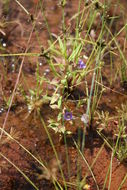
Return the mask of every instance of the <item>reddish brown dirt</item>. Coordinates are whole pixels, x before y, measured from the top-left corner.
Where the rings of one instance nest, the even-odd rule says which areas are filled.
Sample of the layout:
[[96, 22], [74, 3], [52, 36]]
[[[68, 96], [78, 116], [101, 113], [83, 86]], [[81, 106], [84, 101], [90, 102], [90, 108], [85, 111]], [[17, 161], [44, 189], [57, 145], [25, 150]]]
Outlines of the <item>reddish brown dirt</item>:
[[[3, 135], [0, 146], [0, 151], [6, 158], [0, 157], [0, 190], [35, 190], [32, 186], [14, 166], [7, 161], [7, 159], [17, 166], [20, 170], [24, 172], [38, 188], [40, 190], [47, 190], [54, 189], [54, 186], [48, 178], [42, 176], [44, 170], [37, 161], [28, 154], [20, 145], [21, 144], [40, 160], [44, 163], [47, 163], [48, 167], [52, 172], [55, 167], [56, 169], [56, 174], [62, 185], [63, 185], [62, 178], [56, 162], [55, 155], [43, 125], [38, 117], [33, 117], [33, 115], [26, 117], [28, 113], [25, 101], [19, 93], [17, 92], [14, 99], [14, 102], [10, 111], [5, 128], [9, 134], [12, 128], [15, 132], [15, 137], [20, 144], [12, 140], [7, 140], [5, 135]], [[16, 21], [15, 23], [9, 24], [2, 30], [6, 32], [7, 37], [4, 39], [7, 45], [7, 53], [18, 53], [24, 52], [32, 28], [32, 24], [29, 17], [18, 5], [15, 1], [10, 1], [9, 10], [5, 18], [9, 21]], [[85, 147], [84, 152], [85, 158], [90, 166], [97, 156], [97, 160], [92, 168], [92, 170], [100, 190], [102, 190], [111, 159], [111, 152], [107, 145], [103, 146], [103, 141], [94, 128], [93, 132], [88, 130], [85, 139]], [[49, 129], [49, 131], [56, 149], [66, 180], [75, 183], [77, 178], [77, 167], [78, 153], [73, 140], [77, 141], [78, 137], [78, 128], [81, 128], [81, 134], [83, 127], [81, 121], [77, 120], [75, 123], [71, 124], [66, 121], [65, 126], [74, 133], [67, 138], [68, 151], [70, 166], [70, 178], [68, 174], [66, 156], [66, 152], [64, 140], [59, 140], [59, 136]], [[3, 91], [6, 98], [8, 98], [11, 94], [14, 88], [22, 58], [6, 57], [8, 58], [0, 58], [0, 81], [0, 107], [4, 109], [0, 114], [0, 126], [3, 125], [7, 111], [3, 97]], [[29, 47], [30, 52], [34, 52], [41, 53], [41, 46], [47, 47], [49, 38], [44, 21], [44, 16], [42, 16], [41, 12], [36, 13], [36, 1], [29, 0], [29, 3], [25, 0], [20, 1], [30, 14], [36, 15], [37, 19], [36, 28], [38, 33], [40, 45], [38, 42], [35, 31], [33, 31]], [[62, 12], [57, 0], [44, 0], [44, 6], [46, 11], [45, 13], [52, 33], [59, 34], [61, 30], [61, 25]], [[26, 57], [23, 65], [22, 74], [19, 84], [21, 84], [28, 93], [28, 88], [34, 88], [36, 83], [35, 78], [36, 65], [37, 57]], [[99, 110], [109, 111], [113, 116], [116, 112], [115, 107], [126, 101], [127, 97], [116, 93], [110, 90], [107, 90], [104, 95], [99, 106]], [[120, 164], [115, 156], [112, 163], [112, 173], [110, 190], [117, 190], [127, 172], [127, 168], [126, 164]], [[79, 163], [82, 167], [82, 178], [87, 174], [86, 182], [90, 185], [90, 190], [96, 190], [97, 188], [92, 176], [84, 160], [80, 158]], [[69, 26], [68, 20], [77, 10], [77, 0], [70, 0], [66, 8], [66, 21]], [[48, 116], [56, 117], [57, 113], [53, 113], [53, 110], [46, 105], [41, 110], [41, 114], [47, 124]], [[111, 85], [113, 90], [126, 94], [126, 90], [123, 89], [118, 80]], [[111, 134], [116, 128], [115, 122], [111, 122], [108, 127], [107, 132], [106, 130], [104, 135], [113, 137]], [[108, 78], [109, 72], [108, 58], [106, 58], [107, 64], [103, 74], [105, 78], [104, 85], [108, 86], [109, 84]], [[84, 107], [78, 110], [75, 105], [71, 103], [70, 106], [72, 110], [74, 110], [75, 114], [84, 113]], [[40, 58], [43, 63], [42, 68], [40, 65], [40, 73], [43, 74], [48, 67], [46, 60]], [[127, 8], [127, 4], [125, 0], [121, 1], [122, 10], [126, 12], [125, 5]], [[127, 190], [127, 179], [121, 189], [122, 190]], [[122, 47], [123, 34], [119, 38]], [[74, 23], [72, 23], [72, 34], [75, 27]], [[52, 78], [52, 74], [50, 72], [47, 77]], [[104, 190], [108, 189], [108, 181]], [[71, 190], [76, 189], [76, 187], [67, 188]], [[101, 152], [98, 156], [97, 155], [101, 148]], [[45, 89], [48, 87], [44, 85], [43, 88]], [[14, 61], [15, 69], [12, 65]], [[2, 12], [1, 17], [5, 14]]]

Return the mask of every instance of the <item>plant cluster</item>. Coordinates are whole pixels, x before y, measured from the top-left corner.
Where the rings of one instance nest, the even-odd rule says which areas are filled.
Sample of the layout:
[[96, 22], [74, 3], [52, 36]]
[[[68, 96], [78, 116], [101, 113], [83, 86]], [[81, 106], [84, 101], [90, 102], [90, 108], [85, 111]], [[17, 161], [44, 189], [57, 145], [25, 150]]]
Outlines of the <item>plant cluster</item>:
[[[17, 143], [40, 164], [45, 171], [37, 178], [51, 180], [56, 189], [67, 189], [67, 186], [75, 185], [78, 190], [91, 188], [86, 182], [87, 173], [85, 177], [81, 176], [82, 168], [77, 160], [77, 181], [74, 185], [66, 181], [64, 176], [59, 158], [49, 131], [50, 128], [64, 140], [68, 174], [70, 178], [70, 167], [67, 140], [68, 135], [70, 135], [78, 153], [78, 157], [82, 158], [90, 173], [98, 190], [99, 188], [92, 170], [92, 168], [99, 154], [99, 152], [91, 166], [89, 164], [84, 155], [86, 133], [92, 137], [93, 130], [100, 135], [104, 142], [104, 146], [106, 143], [112, 152], [111, 162], [108, 170], [111, 172], [112, 159], [116, 155], [120, 162], [124, 162], [127, 158], [127, 104], [122, 104], [121, 109], [117, 109], [117, 116], [110, 116], [110, 112], [102, 110], [100, 112], [98, 109], [104, 93], [107, 89], [113, 91], [111, 86], [109, 87], [105, 86], [108, 84], [112, 85], [113, 81], [118, 77], [120, 78], [120, 84], [126, 84], [127, 80], [126, 73], [126, 60], [124, 52], [121, 48], [117, 41], [117, 37], [126, 29], [126, 24], [117, 32], [114, 35], [112, 31], [112, 25], [115, 19], [119, 19], [113, 14], [112, 16], [108, 15], [109, 3], [102, 3], [98, 0], [92, 1], [85, 1], [83, 2], [84, 8], [81, 8], [82, 1], [79, 0], [77, 13], [69, 20], [70, 23], [74, 21], [75, 25], [75, 29], [73, 33], [70, 25], [66, 24], [65, 14], [66, 6], [68, 6], [68, 1], [64, 0], [58, 1], [62, 11], [62, 32], [58, 35], [51, 33], [46, 17], [42, 1], [36, 1], [37, 5], [41, 10], [49, 35], [48, 48], [43, 47], [38, 54], [30, 54], [25, 52], [24, 54], [18, 54], [19, 56], [34, 55], [45, 59], [46, 65], [48, 68], [44, 74], [40, 72], [43, 61], [40, 65], [38, 58], [36, 65], [35, 79], [37, 83], [33, 87], [26, 90], [20, 83], [18, 87], [19, 92], [24, 99], [25, 104], [27, 108], [26, 120], [31, 114], [36, 122], [38, 118], [45, 130], [51, 145], [56, 159], [55, 160], [53, 169], [41, 161], [32, 154], [17, 141], [19, 134], [12, 127], [9, 134], [0, 128], [2, 132], [7, 136], [0, 145], [9, 141], [9, 137]], [[114, 119], [117, 119], [117, 127], [114, 141], [110, 141], [103, 133]], [[77, 143], [73, 137], [72, 131], [67, 129], [67, 125], [73, 127], [78, 120], [83, 127], [83, 134], [81, 134], [80, 126], [78, 126], [78, 138]], [[110, 58], [110, 74], [111, 78], [108, 78], [105, 85], [104, 77], [107, 69], [106, 60], [107, 54]], [[3, 97], [6, 104], [6, 109], [9, 110], [12, 105], [14, 95], [9, 98]], [[45, 115], [42, 114], [42, 110], [46, 104], [48, 109], [51, 109], [52, 114], [48, 116], [48, 119], [45, 119]], [[119, 54], [121, 59], [123, 64], [116, 66], [113, 61], [113, 57]], [[37, 34], [36, 23], [36, 19], [32, 18], [33, 29]], [[33, 185], [35, 189], [38, 189], [26, 176], [22, 171], [18, 169], [23, 176]], [[60, 183], [56, 176], [59, 170], [63, 181]], [[0, 23], [0, 34], [5, 35], [3, 29], [4, 24]], [[8, 12], [9, 1], [8, 0], [3, 3], [7, 12]], [[20, 7], [30, 16], [29, 12], [17, 1]], [[7, 50], [2, 40], [0, 49]], [[115, 69], [115, 79], [112, 78], [112, 70]], [[109, 173], [107, 174], [103, 188], [105, 190], [105, 186]], [[17, 168], [10, 160], [9, 162], [17, 169]], [[50, 76], [46, 74], [50, 72]], [[4, 155], [0, 154], [4, 159]], [[110, 182], [108, 188], [110, 190]], [[70, 103], [73, 103], [72, 108]], [[98, 126], [96, 130], [96, 125]]]

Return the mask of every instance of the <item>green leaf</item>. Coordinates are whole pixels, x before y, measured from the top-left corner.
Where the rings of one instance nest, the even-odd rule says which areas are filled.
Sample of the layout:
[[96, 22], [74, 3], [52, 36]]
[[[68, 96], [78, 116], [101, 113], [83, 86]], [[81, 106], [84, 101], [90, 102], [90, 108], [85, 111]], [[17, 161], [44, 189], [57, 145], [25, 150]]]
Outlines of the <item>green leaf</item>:
[[62, 113], [60, 112], [57, 117], [57, 121], [60, 121], [62, 117]]
[[60, 108], [62, 104], [62, 97], [61, 95], [58, 101], [58, 108]]
[[65, 49], [64, 50], [64, 45], [60, 37], [58, 37], [58, 40], [60, 48], [62, 55], [64, 55]]
[[60, 77], [61, 77], [56, 70], [52, 62], [49, 63], [51, 69], [53, 72], [55, 76]]
[[59, 106], [56, 104], [54, 104], [49, 106], [53, 109], [59, 109]]
[[75, 57], [77, 56], [80, 51], [82, 47], [82, 44], [79, 44], [75, 50], [74, 49], [69, 58], [69, 62], [72, 61], [74, 61]]
[[53, 94], [53, 96], [52, 96], [50, 104], [54, 104], [58, 99], [60, 96], [59, 94]]

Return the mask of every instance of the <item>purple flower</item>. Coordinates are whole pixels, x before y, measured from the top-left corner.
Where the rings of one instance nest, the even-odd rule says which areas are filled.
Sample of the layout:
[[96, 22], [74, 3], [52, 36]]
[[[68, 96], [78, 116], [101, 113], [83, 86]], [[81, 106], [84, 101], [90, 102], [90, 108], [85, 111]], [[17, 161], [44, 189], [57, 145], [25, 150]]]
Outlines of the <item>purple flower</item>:
[[85, 69], [86, 68], [86, 64], [80, 59], [78, 63], [79, 65], [80, 70], [81, 69]]
[[73, 119], [72, 114], [71, 112], [65, 111], [64, 117], [65, 118], [63, 119], [68, 121]]

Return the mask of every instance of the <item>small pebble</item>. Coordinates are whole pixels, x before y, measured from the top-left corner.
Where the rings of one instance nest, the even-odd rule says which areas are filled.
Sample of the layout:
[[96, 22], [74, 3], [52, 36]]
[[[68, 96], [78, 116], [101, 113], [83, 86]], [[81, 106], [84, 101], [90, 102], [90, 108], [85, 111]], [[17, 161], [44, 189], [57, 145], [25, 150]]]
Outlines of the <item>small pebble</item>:
[[15, 64], [12, 64], [13, 69], [15, 66]]
[[43, 65], [41, 61], [39, 64], [39, 66], [42, 66]]
[[0, 108], [0, 113], [1, 115], [4, 111], [4, 108]]
[[45, 69], [44, 76], [46, 76], [50, 71], [50, 69]]
[[4, 46], [2, 47], [6, 47], [6, 43], [1, 44]]
[[48, 69], [45, 69], [45, 72], [48, 73], [50, 72], [50, 69], [46, 68]]

